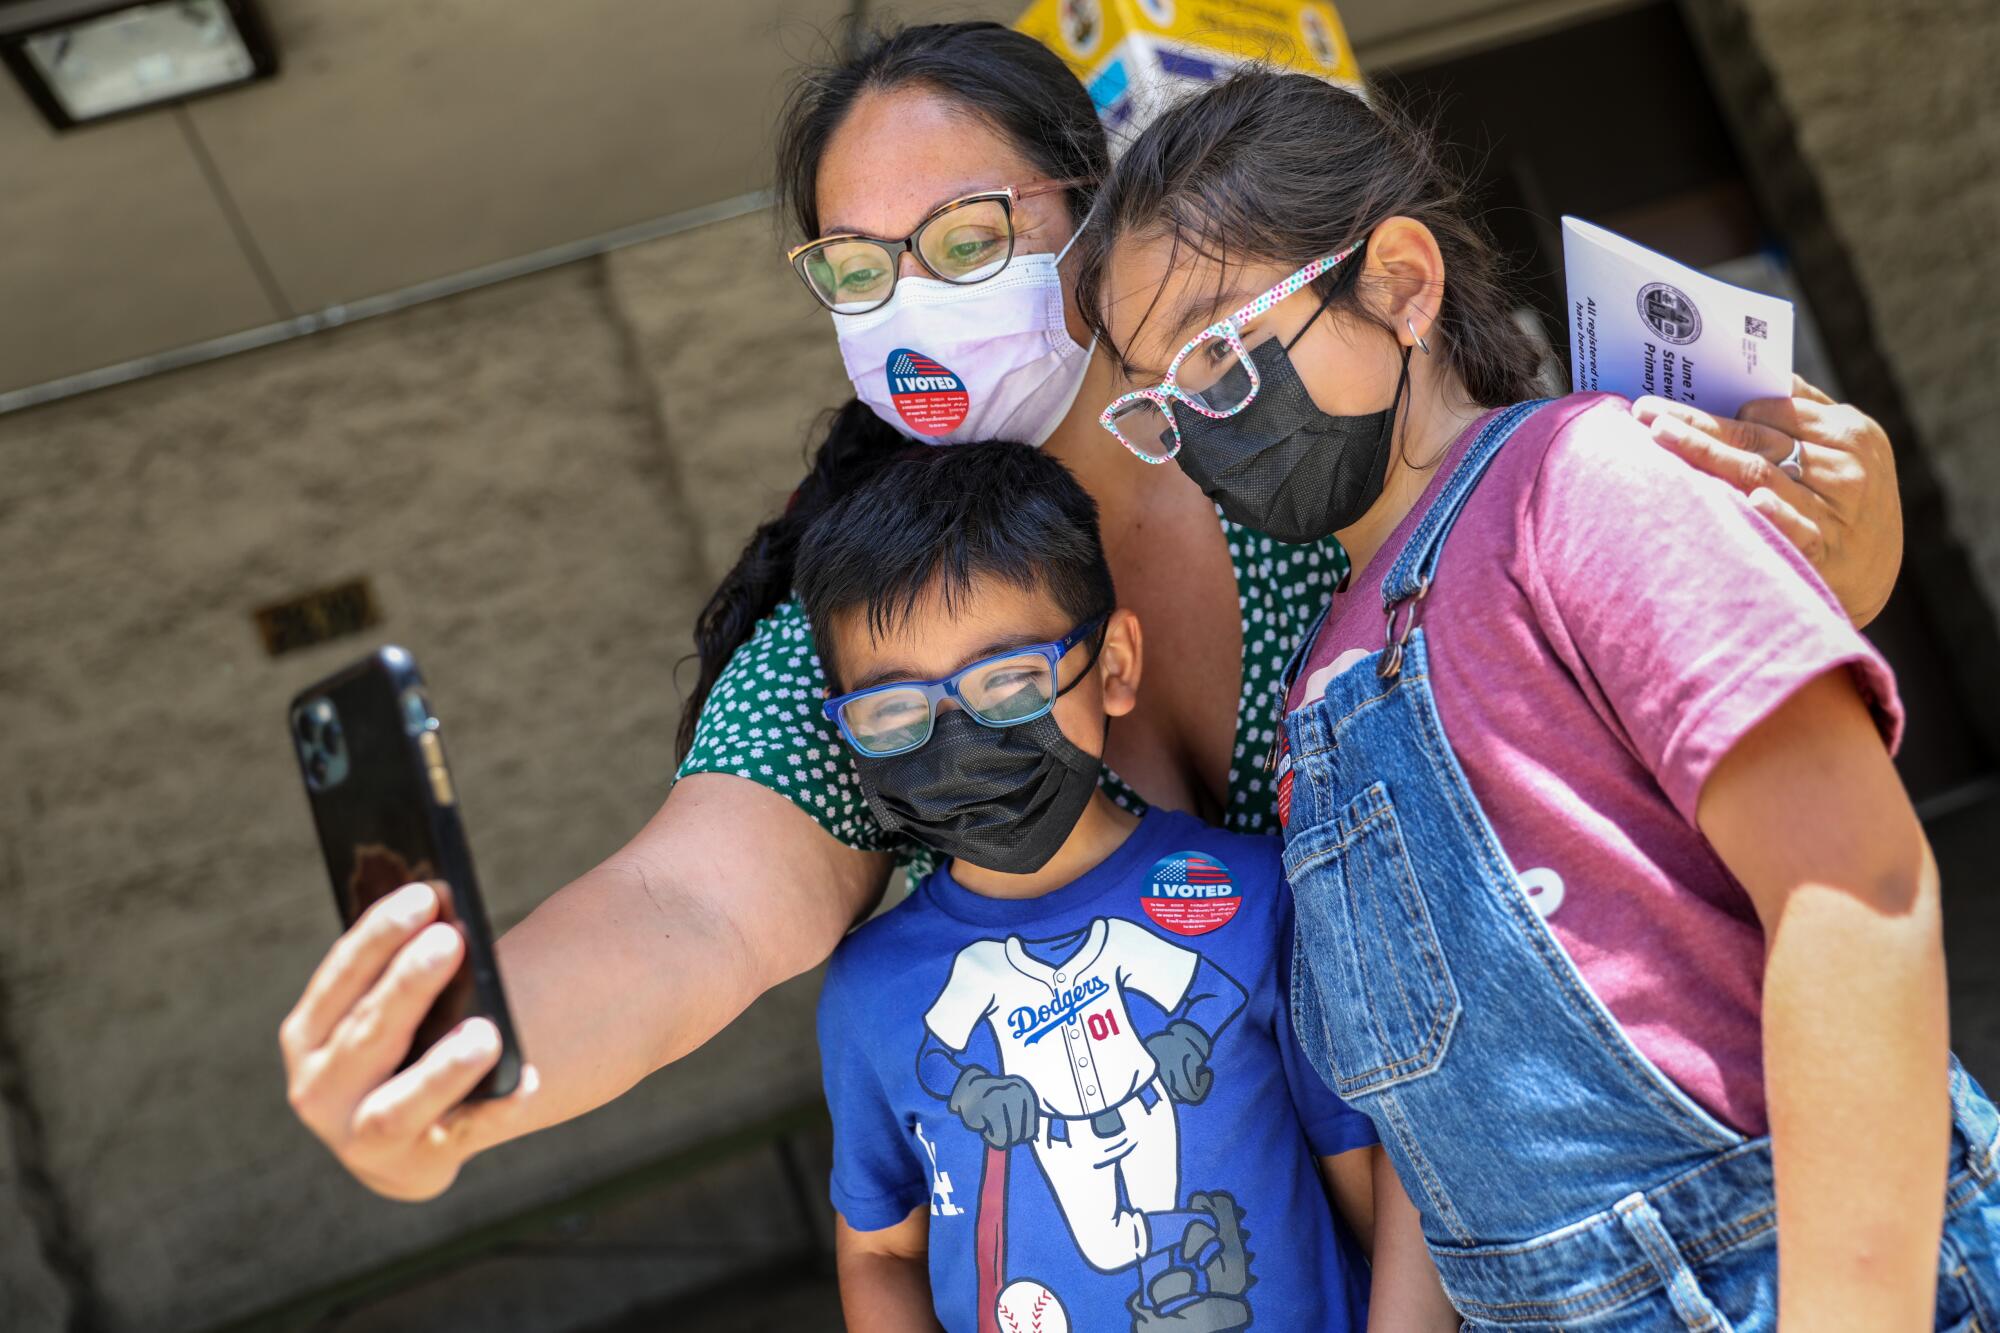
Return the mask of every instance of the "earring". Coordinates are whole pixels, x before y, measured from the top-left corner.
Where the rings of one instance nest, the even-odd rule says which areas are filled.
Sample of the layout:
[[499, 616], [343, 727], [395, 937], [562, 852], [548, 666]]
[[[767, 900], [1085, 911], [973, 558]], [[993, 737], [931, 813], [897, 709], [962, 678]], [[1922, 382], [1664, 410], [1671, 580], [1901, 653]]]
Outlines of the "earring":
[[1406, 318], [1406, 324], [1413, 336], [1419, 348], [1428, 356], [1431, 350], [1428, 345], [1427, 341], [1421, 334], [1416, 331], [1412, 320]]

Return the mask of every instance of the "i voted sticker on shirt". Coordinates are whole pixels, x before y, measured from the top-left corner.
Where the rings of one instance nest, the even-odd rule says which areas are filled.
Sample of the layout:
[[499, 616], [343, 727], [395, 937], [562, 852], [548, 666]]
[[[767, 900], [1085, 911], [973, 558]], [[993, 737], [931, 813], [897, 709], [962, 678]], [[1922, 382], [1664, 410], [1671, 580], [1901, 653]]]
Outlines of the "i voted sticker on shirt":
[[942, 364], [915, 351], [899, 348], [890, 353], [885, 364], [891, 401], [905, 423], [919, 435], [934, 436], [949, 433], [965, 420], [969, 412], [969, 394], [958, 376]]
[[1236, 913], [1242, 901], [1228, 867], [1217, 858], [1193, 851], [1178, 851], [1162, 858], [1152, 868], [1142, 902], [1143, 910], [1156, 925], [1185, 937], [1207, 934], [1227, 924]]

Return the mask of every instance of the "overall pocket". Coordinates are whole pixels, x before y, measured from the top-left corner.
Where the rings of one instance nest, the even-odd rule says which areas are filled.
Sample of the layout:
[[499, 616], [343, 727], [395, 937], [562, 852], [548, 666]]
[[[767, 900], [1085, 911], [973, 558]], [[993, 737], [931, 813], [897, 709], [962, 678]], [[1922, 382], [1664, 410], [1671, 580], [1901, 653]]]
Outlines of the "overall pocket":
[[1295, 898], [1297, 919], [1291, 1001], [1295, 1028], [1311, 1062], [1343, 1099], [1350, 1100], [1432, 1072], [1441, 1062], [1461, 1007], [1427, 904], [1412, 867], [1386, 785], [1378, 782], [1362, 793], [1334, 819], [1296, 835], [1286, 850], [1285, 864]]

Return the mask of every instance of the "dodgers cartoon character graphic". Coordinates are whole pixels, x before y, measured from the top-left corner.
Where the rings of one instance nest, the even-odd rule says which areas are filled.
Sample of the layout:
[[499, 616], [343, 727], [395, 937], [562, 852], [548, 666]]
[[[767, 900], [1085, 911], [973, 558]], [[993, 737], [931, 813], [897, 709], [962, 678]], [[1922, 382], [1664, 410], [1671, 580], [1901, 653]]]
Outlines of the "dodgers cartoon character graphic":
[[[989, 1176], [997, 1163], [1002, 1187], [982, 1186], [979, 1248], [982, 1284], [993, 1292], [1004, 1286], [1005, 1156], [1015, 1146], [1028, 1145], [1085, 1262], [1100, 1274], [1132, 1271], [1134, 1291], [1127, 1304], [1135, 1330], [1184, 1330], [1213, 1333], [1246, 1327], [1251, 1316], [1242, 1212], [1230, 1194], [1212, 1190], [1181, 1196], [1179, 1106], [1202, 1103], [1214, 1084], [1208, 1056], [1247, 1000], [1243, 987], [1198, 953], [1125, 919], [1098, 917], [1081, 929], [1050, 939], [985, 939], [959, 950], [947, 981], [926, 1013], [917, 1073], [924, 1088], [988, 1145]], [[1159, 1031], [1136, 1031], [1127, 996], [1142, 994], [1167, 1016]], [[989, 1029], [1001, 1068], [988, 1070], [968, 1056], [981, 1024]]]

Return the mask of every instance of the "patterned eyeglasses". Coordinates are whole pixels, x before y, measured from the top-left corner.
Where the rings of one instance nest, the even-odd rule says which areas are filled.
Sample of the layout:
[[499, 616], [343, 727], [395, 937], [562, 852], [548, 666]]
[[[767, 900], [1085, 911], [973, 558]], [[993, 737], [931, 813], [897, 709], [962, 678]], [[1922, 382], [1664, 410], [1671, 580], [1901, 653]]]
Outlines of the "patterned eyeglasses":
[[1205, 328], [1175, 355], [1159, 385], [1124, 394], [1108, 405], [1100, 417], [1100, 424], [1145, 463], [1170, 462], [1178, 453], [1182, 442], [1171, 404], [1177, 401], [1211, 419], [1224, 419], [1245, 410], [1255, 399], [1261, 384], [1256, 366], [1241, 337], [1240, 324], [1265, 313], [1356, 253], [1362, 242], [1308, 264], [1229, 316]]

